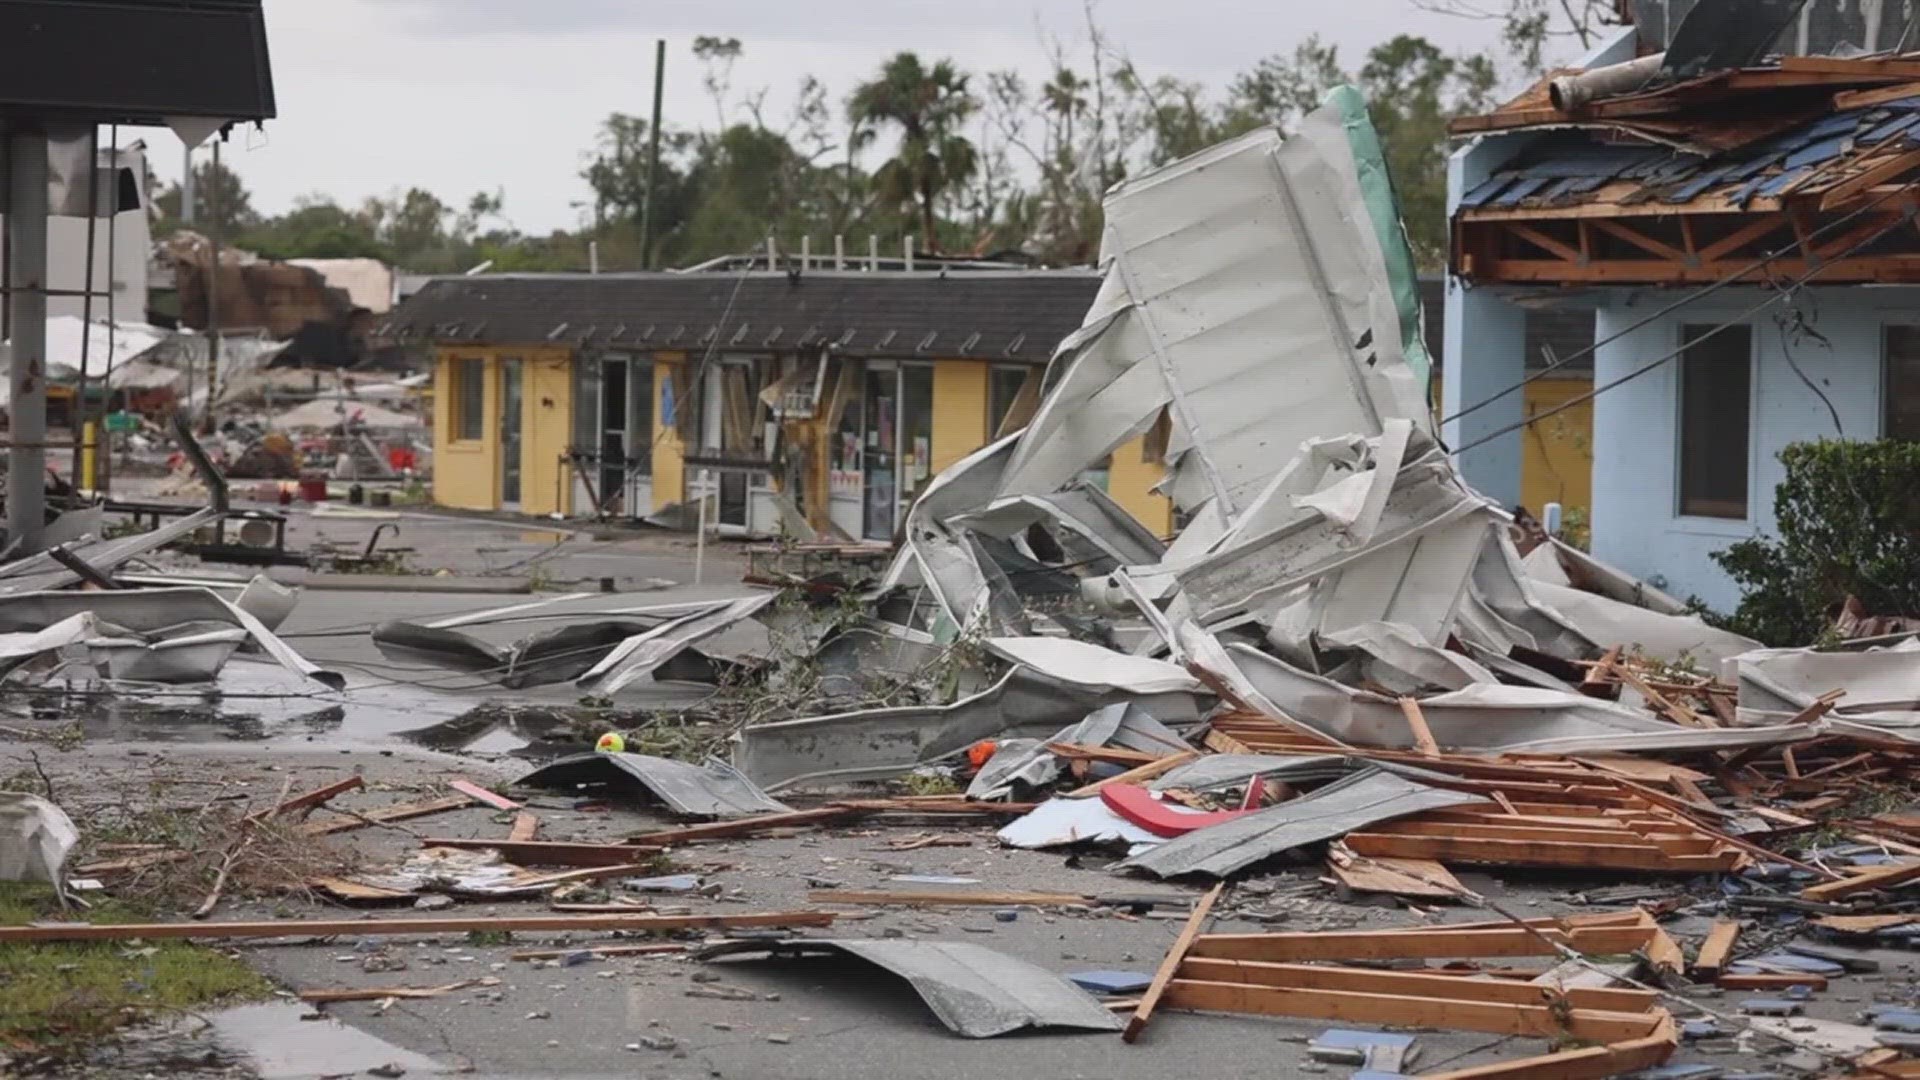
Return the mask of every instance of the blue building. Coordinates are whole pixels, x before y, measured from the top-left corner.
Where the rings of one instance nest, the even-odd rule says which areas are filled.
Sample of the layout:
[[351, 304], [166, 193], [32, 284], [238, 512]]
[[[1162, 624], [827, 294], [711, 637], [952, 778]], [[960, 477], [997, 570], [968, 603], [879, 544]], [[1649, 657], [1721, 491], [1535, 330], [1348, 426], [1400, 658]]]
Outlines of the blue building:
[[[1789, 443], [1823, 437], [1920, 437], [1920, 187], [1920, 60], [1887, 52], [1902, 41], [1920, 42], [1901, 7], [1827, 1], [1727, 4], [1635, 0], [1638, 25], [1624, 26], [1579, 62], [1579, 75], [1546, 80], [1489, 115], [1460, 121], [1455, 132], [1470, 137], [1449, 160], [1451, 247], [1444, 326], [1443, 433], [1474, 486], [1510, 505], [1517, 504], [1528, 417], [1515, 387], [1541, 367], [1526, 351], [1528, 313], [1546, 310], [1590, 316], [1594, 327], [1591, 533], [1593, 554], [1674, 593], [1730, 610], [1739, 595], [1710, 554], [1772, 528], [1779, 451]], [[1751, 29], [1745, 51], [1709, 22], [1704, 53], [1688, 43], [1687, 16], [1722, 17], [1731, 8], [1750, 23], [1774, 8], [1781, 23]]]

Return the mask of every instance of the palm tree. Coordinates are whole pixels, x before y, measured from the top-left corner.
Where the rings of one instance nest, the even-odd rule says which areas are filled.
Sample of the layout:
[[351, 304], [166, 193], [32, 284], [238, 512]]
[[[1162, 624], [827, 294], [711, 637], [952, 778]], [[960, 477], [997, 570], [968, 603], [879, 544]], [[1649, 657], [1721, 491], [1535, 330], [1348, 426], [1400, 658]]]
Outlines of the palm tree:
[[917, 204], [926, 250], [937, 250], [937, 203], [944, 193], [970, 179], [979, 167], [975, 146], [959, 132], [962, 125], [979, 107], [968, 87], [969, 76], [957, 70], [948, 59], [939, 61], [928, 70], [915, 53], [905, 50], [886, 62], [877, 78], [856, 88], [848, 101], [848, 112], [861, 146], [873, 140], [876, 126], [892, 124], [900, 129], [899, 152], [877, 170], [872, 179], [878, 196], [896, 205]]

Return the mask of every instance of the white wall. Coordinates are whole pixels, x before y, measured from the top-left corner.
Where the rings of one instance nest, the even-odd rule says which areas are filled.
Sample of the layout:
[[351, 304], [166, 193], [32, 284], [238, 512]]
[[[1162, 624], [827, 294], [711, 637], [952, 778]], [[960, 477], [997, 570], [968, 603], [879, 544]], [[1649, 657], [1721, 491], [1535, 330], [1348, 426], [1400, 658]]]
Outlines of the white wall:
[[[131, 171], [141, 185], [141, 208], [118, 213], [110, 221], [103, 216], [94, 226], [93, 290], [103, 293], [112, 288], [114, 318], [120, 322], [145, 323], [151, 234], [146, 207], [150, 193], [145, 190], [144, 153], [140, 148], [131, 147], [119, 149], [116, 161], [106, 149], [100, 154], [103, 170], [116, 164]], [[51, 217], [48, 223], [48, 288], [80, 292], [86, 285], [88, 219], [84, 217]], [[48, 315], [81, 317], [85, 299], [80, 296], [49, 296], [47, 306]], [[95, 296], [92, 308], [93, 319], [103, 322], [108, 317], [106, 296]], [[103, 191], [111, 190], [103, 177]]]
[[[1709, 557], [1734, 541], [1772, 530], [1773, 491], [1785, 473], [1776, 456], [1789, 443], [1839, 435], [1827, 406], [1794, 372], [1787, 353], [1833, 403], [1847, 438], [1876, 439], [1881, 431], [1881, 346], [1883, 325], [1920, 322], [1920, 287], [1837, 287], [1807, 291], [1797, 306], [1809, 324], [1829, 341], [1831, 347], [1809, 337], [1786, 341], [1774, 317], [1786, 310], [1778, 300], [1743, 320], [1752, 326], [1754, 370], [1748, 446], [1726, 448], [1747, 458], [1749, 481], [1748, 517], [1742, 521], [1678, 515], [1678, 367], [1671, 361], [1628, 383], [1600, 393], [1594, 404], [1593, 553], [1683, 598], [1695, 594], [1719, 611], [1737, 606], [1739, 591]], [[1682, 343], [1682, 325], [1731, 321], [1773, 293], [1730, 289], [1661, 317], [1597, 348], [1594, 381], [1597, 388], [1671, 352]], [[1685, 294], [1678, 291], [1615, 293], [1597, 311], [1597, 338], [1603, 341]]]

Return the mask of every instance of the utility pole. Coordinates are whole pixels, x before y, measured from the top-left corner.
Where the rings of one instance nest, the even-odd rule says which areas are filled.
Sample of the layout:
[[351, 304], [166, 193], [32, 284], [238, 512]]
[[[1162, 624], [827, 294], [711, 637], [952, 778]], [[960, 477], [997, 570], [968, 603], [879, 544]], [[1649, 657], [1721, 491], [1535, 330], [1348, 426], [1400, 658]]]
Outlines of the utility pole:
[[658, 39], [656, 50], [656, 64], [651, 122], [649, 133], [649, 153], [642, 210], [640, 265], [643, 270], [652, 269], [651, 250], [651, 221], [655, 187], [658, 171], [660, 147], [663, 86], [666, 49], [666, 39]]
[[45, 472], [46, 398], [45, 355], [48, 212], [48, 140], [44, 129], [25, 123], [16, 123], [7, 130], [8, 178], [7, 224], [10, 231], [6, 278], [9, 291], [6, 296], [12, 340], [7, 467], [8, 542], [18, 556], [39, 553], [45, 521]]

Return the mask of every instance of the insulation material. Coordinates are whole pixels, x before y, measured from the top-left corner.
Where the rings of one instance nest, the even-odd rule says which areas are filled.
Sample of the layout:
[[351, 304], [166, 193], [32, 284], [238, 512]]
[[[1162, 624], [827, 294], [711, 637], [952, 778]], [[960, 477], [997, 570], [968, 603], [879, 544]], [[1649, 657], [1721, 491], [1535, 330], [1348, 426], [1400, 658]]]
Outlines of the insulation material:
[[68, 854], [80, 838], [75, 824], [60, 807], [41, 797], [20, 792], [0, 791], [0, 881], [40, 881], [58, 886], [63, 883], [62, 869]]
[[1103, 691], [1112, 690], [1141, 695], [1201, 690], [1198, 680], [1178, 665], [1155, 659], [1129, 656], [1091, 644], [1066, 637], [987, 638], [985, 645], [991, 652], [1013, 663], [1023, 665], [1051, 679], [1092, 690]]
[[1764, 725], [1784, 722], [1828, 692], [1843, 688], [1846, 692], [1828, 713], [1826, 722], [1836, 727], [1855, 725], [1873, 732], [1920, 742], [1920, 641], [1909, 639], [1889, 648], [1860, 651], [1819, 652], [1809, 649], [1759, 649], [1731, 657], [1721, 664], [1721, 678], [1738, 686], [1737, 719], [1741, 724]]
[[1413, 276], [1377, 148], [1356, 92], [1341, 89], [1283, 142], [1277, 130], [1266, 127], [1121, 184], [1107, 196], [1100, 262], [1107, 277], [1080, 330], [1065, 340], [1056, 355], [1065, 372], [1022, 436], [1003, 481], [1002, 494], [1044, 495], [1063, 487], [1083, 468], [1153, 424], [1164, 406], [1171, 417], [1166, 491], [1187, 510], [1217, 498], [1230, 516], [1258, 494], [1271, 474], [1273, 447], [1349, 432], [1378, 435], [1386, 418], [1403, 417], [1427, 429], [1426, 360], [1420, 350]]
[[1140, 869], [1162, 878], [1197, 873], [1219, 878], [1285, 852], [1340, 837], [1379, 822], [1437, 809], [1487, 801], [1478, 796], [1426, 786], [1415, 780], [1373, 767], [1302, 797], [1168, 841], [1128, 859], [1121, 867]]

